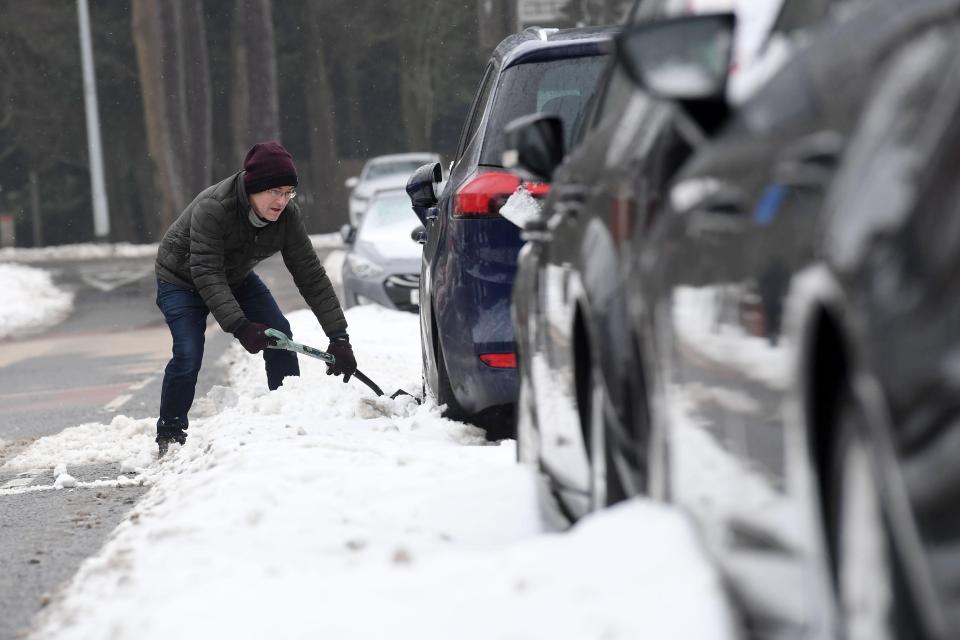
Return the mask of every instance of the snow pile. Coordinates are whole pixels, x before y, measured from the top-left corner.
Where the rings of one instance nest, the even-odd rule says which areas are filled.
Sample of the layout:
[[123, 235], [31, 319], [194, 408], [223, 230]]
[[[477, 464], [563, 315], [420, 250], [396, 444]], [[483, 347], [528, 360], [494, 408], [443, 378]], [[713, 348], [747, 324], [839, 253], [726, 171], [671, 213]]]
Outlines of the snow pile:
[[133, 258], [151, 256], [155, 256], [157, 251], [157, 244], [143, 244], [117, 243], [113, 244], [99, 243], [78, 243], [74, 244], [58, 245], [44, 247], [26, 248], [11, 247], [0, 249], [0, 261], [34, 262], [39, 261], [80, 260], [112, 258]]
[[4, 464], [2, 468], [7, 470], [55, 468], [59, 465], [75, 466], [89, 464], [100, 464], [120, 461], [129, 468], [146, 467], [151, 463], [155, 451], [156, 419], [150, 418], [136, 420], [123, 415], [115, 417], [109, 424], [90, 423], [67, 429], [57, 434], [40, 438], [27, 449]]
[[[232, 387], [212, 391], [210, 416], [192, 423], [186, 446], [173, 445], [167, 457], [137, 470], [153, 486], [97, 557], [86, 561], [35, 637], [42, 638], [282, 638], [602, 638], [666, 637], [698, 639], [734, 637], [719, 579], [704, 558], [686, 521], [669, 508], [638, 500], [587, 519], [568, 533], [556, 533], [538, 498], [538, 478], [530, 469], [515, 464], [515, 442], [488, 443], [477, 428], [443, 419], [432, 401], [419, 406], [409, 398], [375, 398], [362, 384], [326, 377], [323, 362], [301, 357], [302, 376], [268, 394], [261, 359], [235, 346], [226, 355], [232, 362]], [[421, 389], [419, 344], [417, 316], [367, 305], [347, 311], [359, 366], [389, 393], [397, 386], [416, 393]], [[289, 315], [297, 341], [321, 347], [327, 343], [310, 312]], [[21, 460], [48, 465], [70, 459], [92, 460], [92, 453], [57, 451], [48, 440], [49, 450], [23, 452]], [[107, 446], [94, 431], [77, 429], [75, 441], [60, 440], [62, 448], [86, 450]], [[146, 435], [142, 424], [119, 417], [106, 430], [137, 442]], [[126, 443], [117, 455], [129, 457], [141, 445]]]
[[60, 289], [53, 284], [50, 274], [41, 270], [16, 264], [0, 264], [0, 281], [3, 285], [0, 289], [0, 338], [37, 332], [61, 321], [71, 312], [73, 303], [73, 294]]
[[500, 214], [522, 230], [528, 222], [535, 220], [539, 217], [541, 210], [541, 203], [536, 199], [522, 186], [512, 194], [500, 209]]
[[309, 235], [314, 248], [342, 248], [344, 245], [343, 240], [339, 232], [334, 233]]

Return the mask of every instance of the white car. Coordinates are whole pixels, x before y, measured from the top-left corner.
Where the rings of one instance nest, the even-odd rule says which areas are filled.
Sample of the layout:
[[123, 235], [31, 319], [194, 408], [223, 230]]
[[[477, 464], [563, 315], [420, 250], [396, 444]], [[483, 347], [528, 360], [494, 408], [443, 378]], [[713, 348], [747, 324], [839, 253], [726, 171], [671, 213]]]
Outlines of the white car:
[[358, 228], [347, 225], [341, 230], [342, 236], [350, 247], [346, 254], [342, 271], [343, 303], [345, 307], [374, 303], [395, 309], [415, 312], [419, 311], [419, 277], [422, 248], [410, 235], [420, 224], [411, 209], [409, 198], [403, 188], [375, 192]]
[[412, 172], [424, 164], [440, 161], [440, 155], [430, 152], [410, 152], [412, 153], [392, 154], [373, 157], [366, 162], [360, 175], [347, 179], [346, 186], [352, 190], [349, 199], [349, 220], [351, 225], [358, 227], [370, 199], [375, 192], [387, 189], [404, 187], [408, 178]]

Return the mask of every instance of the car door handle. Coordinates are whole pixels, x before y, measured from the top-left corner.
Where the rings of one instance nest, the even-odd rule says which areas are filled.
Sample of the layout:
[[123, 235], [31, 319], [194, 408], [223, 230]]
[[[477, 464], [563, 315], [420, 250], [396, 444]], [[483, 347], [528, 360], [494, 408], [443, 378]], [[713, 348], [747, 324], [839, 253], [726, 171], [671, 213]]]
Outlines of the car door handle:
[[803, 138], [786, 149], [779, 157], [776, 163], [773, 177], [775, 182], [789, 188], [822, 189], [826, 187], [837, 167], [843, 149], [843, 136], [833, 131], [822, 131]]

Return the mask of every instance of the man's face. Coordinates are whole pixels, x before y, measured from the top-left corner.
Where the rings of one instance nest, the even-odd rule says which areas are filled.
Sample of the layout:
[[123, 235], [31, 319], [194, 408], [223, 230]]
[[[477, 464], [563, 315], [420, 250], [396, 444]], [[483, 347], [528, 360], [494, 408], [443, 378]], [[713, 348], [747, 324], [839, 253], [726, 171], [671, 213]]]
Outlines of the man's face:
[[290, 199], [297, 193], [293, 187], [280, 187], [256, 193], [250, 195], [251, 204], [255, 212], [260, 218], [271, 221], [276, 221], [280, 216]]

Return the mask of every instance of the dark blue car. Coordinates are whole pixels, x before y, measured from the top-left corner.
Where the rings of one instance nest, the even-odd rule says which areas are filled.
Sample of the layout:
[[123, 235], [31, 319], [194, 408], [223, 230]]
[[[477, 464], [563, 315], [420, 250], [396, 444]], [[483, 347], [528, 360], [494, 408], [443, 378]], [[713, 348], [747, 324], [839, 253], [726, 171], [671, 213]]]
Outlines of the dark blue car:
[[[501, 157], [504, 151], [503, 126], [519, 116], [540, 112], [559, 115], [566, 137], [570, 137], [584, 118], [605, 64], [613, 28], [589, 28], [565, 30], [530, 29], [507, 38], [494, 50], [465, 123], [447, 182], [441, 183], [439, 165], [426, 165], [416, 172], [407, 186], [415, 209], [424, 225], [420, 315], [425, 384], [450, 417], [468, 420], [486, 428], [491, 437], [512, 435], [518, 388], [515, 345], [510, 310], [517, 255], [522, 244], [519, 228], [499, 214], [500, 208], [520, 185], [520, 179], [503, 169]], [[540, 185], [528, 185], [531, 194], [543, 195]]]

